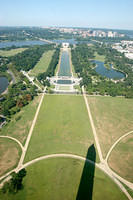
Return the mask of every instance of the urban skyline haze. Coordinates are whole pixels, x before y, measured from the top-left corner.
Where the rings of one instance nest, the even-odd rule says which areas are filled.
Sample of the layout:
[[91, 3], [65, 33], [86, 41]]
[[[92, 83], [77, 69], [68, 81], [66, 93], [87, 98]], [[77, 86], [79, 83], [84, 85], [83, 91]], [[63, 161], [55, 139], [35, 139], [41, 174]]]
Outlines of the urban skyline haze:
[[11, 0], [5, 0], [1, 1], [0, 24], [0, 26], [45, 26], [43, 27], [50, 26], [56, 26], [79, 27], [89, 27], [98, 28], [121, 29], [128, 29], [133, 30], [133, 14], [132, 10], [133, 6], [133, 0], [116, 0], [118, 1], [113, 0], [109, 1], [104, 0], [98, 1], [100, 0], [70, 0], [65, 1], [57, 0], [49, 0], [51, 1], [41, 0], [36, 1], [34, 0], [25, 0], [21, 1], [15, 0], [9, 1]]

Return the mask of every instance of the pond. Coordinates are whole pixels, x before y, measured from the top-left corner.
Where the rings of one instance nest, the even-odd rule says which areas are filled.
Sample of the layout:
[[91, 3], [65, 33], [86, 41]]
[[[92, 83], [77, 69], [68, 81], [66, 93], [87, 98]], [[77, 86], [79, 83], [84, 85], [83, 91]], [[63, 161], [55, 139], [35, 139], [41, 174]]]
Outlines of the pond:
[[8, 85], [8, 79], [5, 77], [0, 77], [0, 95], [2, 93], [7, 89]]
[[32, 41], [28, 40], [30, 41], [26, 40], [28, 41], [19, 41], [5, 42], [0, 42], [0, 48], [4, 48], [14, 46], [20, 47], [23, 46], [27, 46], [40, 45], [49, 44], [43, 41], [35, 40], [30, 40]]
[[125, 78], [125, 74], [114, 69], [113, 68], [111, 63], [110, 68], [111, 69], [108, 69], [105, 67], [103, 62], [95, 60], [91, 61], [96, 64], [96, 66], [95, 70], [97, 73], [110, 79], [120, 79]]

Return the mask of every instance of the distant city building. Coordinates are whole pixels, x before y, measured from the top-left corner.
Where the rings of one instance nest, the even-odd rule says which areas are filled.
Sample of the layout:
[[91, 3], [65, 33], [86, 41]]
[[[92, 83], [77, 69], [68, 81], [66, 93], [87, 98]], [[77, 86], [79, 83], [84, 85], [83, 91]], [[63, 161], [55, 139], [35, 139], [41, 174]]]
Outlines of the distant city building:
[[77, 33], [80, 36], [84, 37], [82, 38], [91, 37], [112, 37], [110, 38], [119, 37], [123, 37], [126, 35], [122, 34], [117, 33], [119, 32], [113, 31], [115, 32], [111, 31], [95, 30], [88, 29], [78, 28], [63, 28], [57, 27], [53, 28], [53, 27], [50, 29], [54, 30], [52, 29], [58, 30], [62, 33], [67, 33], [76, 35]]

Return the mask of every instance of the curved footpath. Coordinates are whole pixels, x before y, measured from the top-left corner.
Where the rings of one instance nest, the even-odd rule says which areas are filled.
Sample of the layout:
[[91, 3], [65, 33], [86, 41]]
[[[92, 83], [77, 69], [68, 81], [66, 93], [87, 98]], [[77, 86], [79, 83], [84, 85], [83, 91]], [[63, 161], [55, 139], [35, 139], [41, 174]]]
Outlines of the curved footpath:
[[111, 170], [106, 161], [106, 160], [103, 159], [102, 153], [99, 141], [97, 135], [95, 126], [93, 120], [90, 109], [87, 99], [84, 88], [84, 86], [82, 86], [82, 90], [84, 99], [88, 113], [88, 114], [90, 121], [92, 129], [93, 134], [96, 144], [96, 145], [98, 152], [100, 160], [99, 166], [100, 164], [101, 170], [102, 170], [109, 176], [114, 180], [114, 181], [126, 195], [127, 197], [129, 197], [127, 198], [132, 200], [132, 198], [129, 194], [125, 188], [121, 183], [119, 180], [123, 181], [121, 182], [123, 183], [129, 187], [129, 188], [133, 189], [133, 184], [127, 181], [121, 177]]
[[[4, 179], [0, 186], [2, 186], [4, 182], [10, 179], [11, 178], [10, 174], [14, 171], [17, 172], [21, 169], [26, 167], [38, 161], [50, 158], [61, 157], [70, 157], [76, 159], [78, 159], [89, 162], [93, 164], [94, 164], [94, 162], [87, 159], [81, 156], [70, 154], [58, 154], [46, 155], [35, 159], [28, 162], [24, 164], [23, 163], [28, 146], [30, 141], [35, 124], [39, 113], [42, 102], [44, 97], [44, 93], [43, 93], [34, 118], [24, 147], [22, 145], [18, 140], [9, 136], [3, 136], [1, 137], [6, 137], [12, 139], [18, 143], [21, 147], [22, 149], [22, 153], [18, 166], [14, 169], [4, 175], [5, 176], [0, 177], [0, 180]], [[100, 163], [95, 163], [96, 166], [109, 176], [119, 187], [124, 193], [128, 198], [129, 200], [133, 200], [125, 188], [122, 183], [126, 184], [129, 188], [133, 189], [133, 184], [127, 181], [118, 175], [109, 168], [107, 161], [103, 159], [102, 153], [99, 141], [97, 135], [94, 123], [92, 117], [89, 105], [87, 99], [84, 89], [84, 87], [82, 87], [83, 95], [88, 113], [88, 114], [92, 128], [92, 130], [96, 144], [100, 160]], [[123, 138], [127, 135], [131, 133], [131, 132], [128, 133], [118, 139], [111, 148], [108, 153], [108, 157], [109, 156], [112, 150], [117, 143]], [[45, 89], [46, 91], [46, 88]]]
[[113, 180], [125, 194], [128, 198], [130, 200], [132, 200], [132, 198], [127, 191], [123, 185], [116, 179], [114, 179], [114, 178], [110, 172], [111, 171], [109, 171], [102, 166], [101, 164], [95, 163], [92, 161], [81, 156], [76, 155], [72, 154], [50, 154], [52, 155], [48, 155], [42, 156], [40, 157], [30, 161], [22, 165], [21, 168], [20, 168], [15, 172], [17, 172], [23, 168], [25, 168], [39, 161], [51, 158], [57, 158], [61, 157], [72, 158], [88, 162], [95, 165], [105, 173], [112, 179], [113, 179]]
[[5, 138], [10, 139], [16, 142], [17, 143], [18, 143], [22, 150], [22, 152], [24, 148], [20, 141], [15, 138], [14, 138], [10, 136], [8, 136], [0, 135], [0, 138]]
[[120, 141], [121, 140], [130, 134], [132, 134], [133, 132], [133, 130], [129, 132], [120, 137], [117, 141], [113, 144], [108, 152], [105, 160], [108, 161], [108, 159], [111, 153], [114, 148]]

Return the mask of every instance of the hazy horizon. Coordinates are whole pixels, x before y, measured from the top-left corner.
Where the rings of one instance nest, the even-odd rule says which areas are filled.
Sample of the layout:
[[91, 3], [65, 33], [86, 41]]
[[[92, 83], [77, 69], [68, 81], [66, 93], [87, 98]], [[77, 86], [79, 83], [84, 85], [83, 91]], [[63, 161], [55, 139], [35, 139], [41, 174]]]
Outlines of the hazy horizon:
[[108, 2], [105, 0], [100, 1], [96, 0], [92, 2], [93, 1], [87, 0], [74, 0], [70, 1], [70, 0], [65, 1], [57, 0], [46, 1], [40, 0], [36, 1], [32, 0], [26, 1], [27, 0], [19, 1], [15, 0], [9, 1], [11, 0], [6, 0], [1, 2], [0, 22], [0, 26], [30, 26], [53, 27], [57, 26], [58, 27], [76, 27], [89, 28], [110, 29], [133, 30], [133, 14], [132, 9], [133, 5], [133, 1], [129, 0], [120, 0]]

